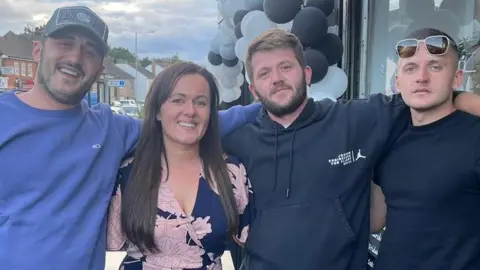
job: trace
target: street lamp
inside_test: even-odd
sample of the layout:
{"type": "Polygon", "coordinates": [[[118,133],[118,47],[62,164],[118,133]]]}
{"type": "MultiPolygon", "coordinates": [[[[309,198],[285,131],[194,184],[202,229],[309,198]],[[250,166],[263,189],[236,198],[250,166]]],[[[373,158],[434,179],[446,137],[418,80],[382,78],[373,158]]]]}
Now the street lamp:
{"type": "Polygon", "coordinates": [[[148,34],[155,33],[155,31],[148,31],[144,32],[135,32],[135,81],[134,85],[135,91],[137,91],[137,87],[138,71],[138,34],[148,34]]]}

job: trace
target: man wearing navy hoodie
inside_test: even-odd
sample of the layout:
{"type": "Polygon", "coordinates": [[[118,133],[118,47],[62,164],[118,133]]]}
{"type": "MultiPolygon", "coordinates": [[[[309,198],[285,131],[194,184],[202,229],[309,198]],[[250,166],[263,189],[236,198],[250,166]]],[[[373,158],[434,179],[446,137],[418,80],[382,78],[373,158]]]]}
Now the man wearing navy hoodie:
{"type": "Polygon", "coordinates": [[[374,166],[387,146],[389,139],[398,135],[408,124],[408,110],[398,95],[391,96],[374,95],[368,99],[336,102],[325,100],[316,102],[306,97],[306,87],[310,82],[311,70],[305,63],[302,45],[294,35],[278,28],[263,33],[250,44],[245,62],[246,69],[251,80],[250,90],[264,105],[255,123],[244,125],[225,137],[223,142],[226,151],[234,154],[242,159],[252,184],[254,198],[252,211],[254,215],[245,249],[246,255],[242,268],[254,270],[352,270],[365,269],[368,254],[370,183],[374,166]]]}

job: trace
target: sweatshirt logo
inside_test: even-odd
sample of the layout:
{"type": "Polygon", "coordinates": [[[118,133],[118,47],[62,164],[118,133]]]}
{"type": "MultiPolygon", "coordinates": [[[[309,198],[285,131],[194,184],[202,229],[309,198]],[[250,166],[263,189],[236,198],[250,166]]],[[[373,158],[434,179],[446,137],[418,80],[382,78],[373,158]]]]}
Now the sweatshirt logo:
{"type": "Polygon", "coordinates": [[[361,153],[361,149],[358,149],[358,151],[355,155],[355,151],[351,151],[338,155],[338,157],[331,159],[328,160],[331,166],[342,165],[344,166],[355,162],[359,160],[360,159],[366,159],[367,157],[361,153]]]}

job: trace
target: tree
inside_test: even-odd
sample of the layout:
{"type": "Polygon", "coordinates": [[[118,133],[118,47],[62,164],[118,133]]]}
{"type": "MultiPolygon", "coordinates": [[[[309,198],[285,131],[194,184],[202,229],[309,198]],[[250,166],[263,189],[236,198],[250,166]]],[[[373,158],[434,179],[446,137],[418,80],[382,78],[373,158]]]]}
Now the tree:
{"type": "Polygon", "coordinates": [[[168,57],[163,57],[155,59],[159,62],[163,62],[166,63],[171,64],[181,61],[180,57],[179,56],[177,52],[175,55],[168,57]]]}
{"type": "Polygon", "coordinates": [[[140,65],[145,68],[146,67],[152,63],[152,60],[149,58],[147,57],[145,57],[140,60],[139,61],[139,65],[140,65]]]}
{"type": "Polygon", "coordinates": [[[122,60],[130,63],[134,63],[135,61],[135,54],[131,53],[127,48],[119,47],[110,47],[108,51],[108,57],[115,62],[118,60],[122,60]]]}
{"type": "Polygon", "coordinates": [[[28,37],[33,40],[39,40],[42,38],[44,29],[45,29],[46,25],[45,23],[41,25],[28,25],[24,27],[24,35],[28,37]]]}

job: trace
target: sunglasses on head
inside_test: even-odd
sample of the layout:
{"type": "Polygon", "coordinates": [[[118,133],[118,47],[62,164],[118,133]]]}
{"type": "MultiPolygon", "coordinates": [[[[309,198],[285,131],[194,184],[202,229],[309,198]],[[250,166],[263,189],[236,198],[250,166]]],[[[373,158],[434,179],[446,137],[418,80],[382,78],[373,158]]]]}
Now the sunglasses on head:
{"type": "Polygon", "coordinates": [[[446,54],[446,53],[451,45],[454,50],[458,51],[458,50],[454,42],[450,40],[447,36],[443,35],[434,35],[421,40],[412,38],[399,41],[396,46],[396,51],[397,55],[401,58],[408,58],[414,56],[418,50],[420,43],[423,43],[426,49],[431,55],[440,56],[446,54]]]}

